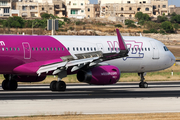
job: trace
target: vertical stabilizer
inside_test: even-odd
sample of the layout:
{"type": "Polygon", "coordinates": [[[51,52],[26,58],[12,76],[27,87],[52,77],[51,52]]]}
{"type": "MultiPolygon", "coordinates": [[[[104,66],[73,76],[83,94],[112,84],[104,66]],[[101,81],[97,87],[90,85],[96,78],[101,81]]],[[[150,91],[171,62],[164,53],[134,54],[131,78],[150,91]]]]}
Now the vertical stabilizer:
{"type": "Polygon", "coordinates": [[[116,29],[118,39],[120,50],[127,50],[126,44],[125,43],[120,33],[119,29],[116,29]]]}

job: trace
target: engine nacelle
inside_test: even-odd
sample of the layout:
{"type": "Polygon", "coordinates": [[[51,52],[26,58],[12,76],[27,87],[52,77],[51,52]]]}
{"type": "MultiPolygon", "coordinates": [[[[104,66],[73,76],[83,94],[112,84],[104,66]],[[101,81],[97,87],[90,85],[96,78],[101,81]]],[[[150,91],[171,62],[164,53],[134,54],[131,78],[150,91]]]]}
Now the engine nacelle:
{"type": "Polygon", "coordinates": [[[107,66],[98,66],[90,69],[84,70],[79,71],[77,74],[77,78],[79,82],[85,82],[91,84],[100,85],[104,85],[113,84],[117,82],[120,78],[120,71],[117,67],[109,65],[105,65],[107,66]]]}
{"type": "Polygon", "coordinates": [[[47,77],[45,76],[29,76],[23,75],[19,75],[15,77],[16,81],[21,82],[37,82],[42,81],[47,77]]]}

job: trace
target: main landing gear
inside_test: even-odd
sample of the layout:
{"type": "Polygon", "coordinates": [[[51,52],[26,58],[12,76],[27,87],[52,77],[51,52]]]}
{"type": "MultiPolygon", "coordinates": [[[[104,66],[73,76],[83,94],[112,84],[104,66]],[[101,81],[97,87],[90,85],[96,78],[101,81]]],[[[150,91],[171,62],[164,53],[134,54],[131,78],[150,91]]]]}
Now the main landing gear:
{"type": "Polygon", "coordinates": [[[16,90],[18,86],[17,82],[15,79],[14,80],[12,75],[4,75],[5,80],[2,82],[2,88],[5,90],[16,90]]]}
{"type": "Polygon", "coordinates": [[[66,89],[66,83],[63,81],[57,81],[55,80],[51,82],[50,85],[50,90],[53,91],[65,91],[66,89]]]}
{"type": "Polygon", "coordinates": [[[137,74],[141,77],[140,81],[141,81],[139,84],[139,88],[148,88],[148,83],[143,81],[145,80],[144,76],[147,74],[145,73],[139,73],[137,74]]]}

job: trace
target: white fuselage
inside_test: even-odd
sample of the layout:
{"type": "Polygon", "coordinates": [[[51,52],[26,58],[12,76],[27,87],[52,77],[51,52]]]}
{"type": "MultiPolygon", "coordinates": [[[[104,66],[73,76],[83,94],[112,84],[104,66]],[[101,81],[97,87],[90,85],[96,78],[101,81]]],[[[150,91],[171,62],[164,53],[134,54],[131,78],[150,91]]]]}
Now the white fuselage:
{"type": "MultiPolygon", "coordinates": [[[[117,67],[122,71],[120,72],[148,72],[162,70],[168,68],[173,65],[175,61],[175,57],[174,56],[167,48],[164,44],[157,40],[151,38],[143,37],[133,37],[129,36],[125,37],[124,35],[123,39],[125,40],[127,48],[129,49],[129,56],[125,58],[122,58],[106,61],[106,63],[113,65],[117,67]]],[[[101,51],[104,53],[119,52],[119,47],[118,40],[116,36],[65,36],[52,36],[61,42],[68,49],[71,54],[72,55],[77,54],[90,52],[95,51],[101,51]]]]}

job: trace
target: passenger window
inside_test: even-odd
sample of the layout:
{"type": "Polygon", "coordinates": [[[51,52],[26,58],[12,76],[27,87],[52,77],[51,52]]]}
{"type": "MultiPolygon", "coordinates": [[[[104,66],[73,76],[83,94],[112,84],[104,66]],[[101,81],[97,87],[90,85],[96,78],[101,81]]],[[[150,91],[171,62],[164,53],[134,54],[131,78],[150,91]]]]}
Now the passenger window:
{"type": "Polygon", "coordinates": [[[6,51],[8,51],[8,48],[6,46],[6,51]]]}
{"type": "Polygon", "coordinates": [[[39,48],[41,52],[42,50],[41,46],[40,48],[39,48]]]}
{"type": "Polygon", "coordinates": [[[51,46],[51,51],[53,51],[53,48],[51,46]]]}
{"type": "Polygon", "coordinates": [[[12,50],[11,46],[10,48],[9,48],[11,52],[12,50]]]}
{"type": "Polygon", "coordinates": [[[64,51],[64,48],[62,46],[62,51],[64,51]]]}
{"type": "Polygon", "coordinates": [[[36,46],[36,51],[38,51],[38,48],[36,46]]]}
{"type": "Polygon", "coordinates": [[[91,46],[91,51],[93,51],[92,47],[91,46]]]}
{"type": "Polygon", "coordinates": [[[143,52],[143,47],[142,50],[143,52]]]}
{"type": "Polygon", "coordinates": [[[32,51],[34,51],[34,47],[32,47],[32,51]]]}
{"type": "Polygon", "coordinates": [[[87,51],[89,51],[89,48],[87,48],[87,51]]]}
{"type": "Polygon", "coordinates": [[[146,51],[147,51],[146,47],[145,50],[146,51]]]}
{"type": "Polygon", "coordinates": [[[135,51],[137,51],[137,48],[135,48],[135,51]]]}
{"type": "Polygon", "coordinates": [[[18,52],[20,49],[18,46],[17,48],[18,52]]]}
{"type": "Polygon", "coordinates": [[[58,48],[58,51],[60,51],[60,48],[58,48]]]}
{"type": "Polygon", "coordinates": [[[49,51],[49,48],[47,46],[47,51],[49,51]]]}
{"type": "Polygon", "coordinates": [[[55,52],[57,50],[55,46],[54,49],[55,52]]]}
{"type": "Polygon", "coordinates": [[[96,51],[96,48],[94,48],[94,51],[96,51]]]}
{"type": "Polygon", "coordinates": [[[73,51],[75,51],[75,48],[73,46],[73,51]]]}
{"type": "Polygon", "coordinates": [[[133,47],[132,50],[133,52],[133,47]]]}
{"type": "Polygon", "coordinates": [[[4,51],[4,48],[2,46],[2,51],[4,51]]]}
{"type": "Polygon", "coordinates": [[[82,48],[80,46],[80,51],[82,51],[82,48]]]}
{"type": "Polygon", "coordinates": [[[150,51],[150,48],[148,48],[148,51],[150,51]]]}
{"type": "Polygon", "coordinates": [[[84,51],[86,51],[86,48],[84,46],[84,51]]]}
{"type": "Polygon", "coordinates": [[[44,46],[43,48],[44,52],[46,49],[44,46]]]}
{"type": "Polygon", "coordinates": [[[137,49],[140,51],[140,48],[137,49]]]}
{"type": "Polygon", "coordinates": [[[16,51],[16,48],[14,46],[13,50],[16,51]]]}
{"type": "Polygon", "coordinates": [[[110,51],[110,48],[108,48],[108,51],[110,51]]]}
{"type": "Polygon", "coordinates": [[[111,51],[113,51],[113,48],[111,48],[111,51]]]}
{"type": "Polygon", "coordinates": [[[76,50],[78,51],[79,50],[77,46],[76,50]]]}

